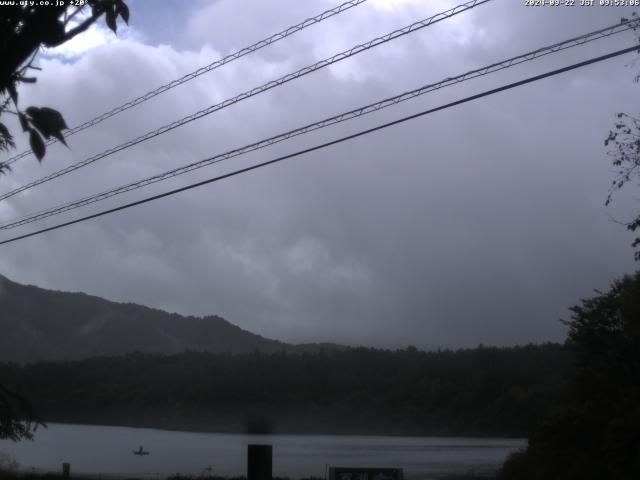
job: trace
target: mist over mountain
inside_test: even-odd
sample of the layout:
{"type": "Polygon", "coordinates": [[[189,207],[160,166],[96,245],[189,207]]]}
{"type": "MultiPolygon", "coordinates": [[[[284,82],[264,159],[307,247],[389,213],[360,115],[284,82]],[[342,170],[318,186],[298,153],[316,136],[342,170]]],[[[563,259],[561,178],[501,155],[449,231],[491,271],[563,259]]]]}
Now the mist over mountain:
{"type": "Polygon", "coordinates": [[[59,292],[18,284],[0,276],[0,384],[25,394],[46,421],[224,432],[332,433],[438,435],[523,435],[553,407],[562,404],[571,368],[568,352],[562,345],[549,344],[499,348],[481,346],[470,350],[420,351],[413,347],[398,351],[341,347],[331,344],[292,345],[252,334],[217,316],[188,317],[129,303],[123,304],[80,293],[59,292]]]}
{"type": "Polygon", "coordinates": [[[130,303],[118,303],[82,293],[61,292],[15,283],[0,274],[0,361],[29,362],[39,360],[56,360],[79,359],[95,356],[118,355],[134,351],[168,354],[192,350],[216,353],[244,353],[258,350],[265,353],[281,352],[311,352],[323,348],[339,348],[329,344],[292,345],[260,336],[244,330],[216,315],[202,317],[184,316],[130,303]]]}

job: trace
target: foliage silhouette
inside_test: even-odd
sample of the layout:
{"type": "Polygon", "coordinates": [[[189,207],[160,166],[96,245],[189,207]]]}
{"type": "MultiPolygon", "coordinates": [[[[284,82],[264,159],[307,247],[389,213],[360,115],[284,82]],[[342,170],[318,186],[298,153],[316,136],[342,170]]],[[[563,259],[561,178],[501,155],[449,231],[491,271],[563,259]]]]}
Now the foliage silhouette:
{"type": "MultiPolygon", "coordinates": [[[[604,142],[604,146],[612,146],[608,153],[612,158],[613,165],[616,169],[616,177],[612,182],[605,204],[609,205],[613,199],[613,195],[635,178],[640,180],[640,118],[620,111],[616,116],[616,121],[614,125],[614,129],[610,130],[608,135],[604,142]]],[[[640,213],[633,220],[624,223],[629,231],[634,232],[640,228],[640,213]]],[[[631,246],[636,249],[634,256],[636,261],[640,261],[640,237],[636,237],[631,246]]],[[[640,44],[640,26],[635,26],[634,30],[640,44]]],[[[634,12],[632,16],[633,21],[638,21],[638,14],[634,12]]],[[[640,81],[640,73],[634,77],[635,82],[640,81]]],[[[624,17],[621,21],[627,21],[624,17]]]]}
{"type": "Polygon", "coordinates": [[[608,292],[583,301],[581,305],[573,307],[567,344],[573,355],[576,373],[572,384],[570,400],[562,412],[550,417],[531,436],[526,450],[512,456],[504,466],[501,478],[505,480],[554,479],[630,480],[640,478],[640,271],[614,283],[608,292]]]}
{"type": "MultiPolygon", "coordinates": [[[[115,32],[117,27],[116,20],[118,16],[128,23],[129,10],[123,0],[88,0],[80,6],[66,6],[64,1],[57,5],[37,6],[28,4],[38,2],[16,2],[12,5],[3,5],[0,24],[0,117],[6,113],[16,115],[24,132],[28,133],[31,147],[39,162],[46,154],[45,140],[54,137],[66,145],[63,134],[67,126],[61,114],[52,108],[31,106],[23,110],[19,109],[18,86],[22,83],[36,83],[36,78],[27,74],[31,70],[39,70],[32,64],[41,47],[59,46],[85,31],[104,14],[109,28],[115,32]],[[87,6],[91,11],[88,17],[74,25],[74,20],[87,6]]],[[[27,400],[17,393],[0,384],[0,438],[8,438],[15,441],[31,438],[33,430],[41,423],[36,413],[27,400]]],[[[14,137],[4,123],[0,122],[0,152],[9,150],[15,147],[14,137]]],[[[5,163],[0,161],[0,173],[5,173],[11,168],[5,163]]]]}
{"type": "Polygon", "coordinates": [[[23,439],[32,439],[34,430],[40,425],[44,426],[44,424],[29,402],[18,394],[0,384],[0,439],[8,439],[16,441],[23,439]]]}
{"type": "MultiPolygon", "coordinates": [[[[70,2],[60,2],[44,6],[28,5],[35,2],[17,2],[13,5],[3,5],[2,10],[3,17],[0,21],[0,89],[0,115],[10,113],[18,116],[22,130],[28,134],[31,147],[38,160],[42,159],[47,151],[44,140],[54,137],[65,144],[63,133],[67,126],[61,114],[56,110],[46,107],[31,107],[21,110],[18,105],[18,86],[22,83],[35,83],[37,79],[29,74],[29,70],[40,70],[32,64],[41,47],[55,47],[63,44],[85,31],[103,15],[109,28],[116,33],[118,16],[128,24],[129,10],[123,0],[88,0],[79,6],[65,5],[70,2]],[[91,13],[79,22],[80,14],[88,7],[91,13]]],[[[15,147],[14,138],[7,127],[0,121],[0,151],[8,151],[15,147]]],[[[0,174],[11,168],[5,163],[0,163],[0,174]]]]}

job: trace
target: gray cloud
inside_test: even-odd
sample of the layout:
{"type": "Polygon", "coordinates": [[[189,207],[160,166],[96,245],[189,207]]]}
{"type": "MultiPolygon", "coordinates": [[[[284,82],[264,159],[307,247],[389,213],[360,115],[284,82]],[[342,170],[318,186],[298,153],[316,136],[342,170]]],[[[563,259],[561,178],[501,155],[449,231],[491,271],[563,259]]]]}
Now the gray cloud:
{"type": "MultiPolygon", "coordinates": [[[[188,314],[219,314],[248,330],[289,341],[331,341],[387,346],[460,346],[563,340],[564,330],[557,318],[567,316],[567,307],[634,267],[628,233],[608,219],[603,202],[612,175],[603,142],[615,112],[631,108],[638,94],[628,56],[457,107],[278,165],[74,227],[2,247],[0,271],[15,280],[58,289],[83,291],[120,301],[131,301],[188,314]]],[[[615,22],[625,11],[601,8],[525,8],[518,2],[495,2],[237,105],[3,203],[0,218],[7,219],[193,161],[409,89],[615,22]]],[[[223,0],[198,4],[172,18],[174,33],[159,41],[156,27],[143,21],[148,4],[139,3],[141,21],[127,38],[89,51],[73,61],[45,60],[38,84],[21,92],[24,104],[45,104],[62,110],[71,124],[81,121],[333,4],[281,0],[274,2],[223,0]]],[[[10,176],[0,179],[4,190],[23,183],[347,47],[453,5],[452,1],[426,7],[420,1],[386,2],[379,0],[321,24],[258,54],[233,63],[71,139],[71,152],[56,145],[41,164],[25,158],[10,176]]],[[[517,79],[625,46],[634,39],[628,34],[447,89],[385,111],[129,194],[85,210],[91,212],[302,148],[517,79]]],[[[638,205],[622,195],[610,213],[624,217],[638,205]]]]}

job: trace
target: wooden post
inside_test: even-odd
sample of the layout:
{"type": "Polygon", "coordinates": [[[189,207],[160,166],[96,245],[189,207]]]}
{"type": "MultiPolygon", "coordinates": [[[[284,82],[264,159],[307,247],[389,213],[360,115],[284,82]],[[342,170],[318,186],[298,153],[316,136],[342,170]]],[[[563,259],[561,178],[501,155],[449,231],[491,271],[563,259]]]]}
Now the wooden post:
{"type": "Polygon", "coordinates": [[[247,470],[247,480],[272,480],[272,445],[255,445],[248,445],[247,470]]]}
{"type": "Polygon", "coordinates": [[[69,479],[70,477],[70,463],[68,462],[64,462],[62,465],[62,477],[65,479],[69,479]]]}

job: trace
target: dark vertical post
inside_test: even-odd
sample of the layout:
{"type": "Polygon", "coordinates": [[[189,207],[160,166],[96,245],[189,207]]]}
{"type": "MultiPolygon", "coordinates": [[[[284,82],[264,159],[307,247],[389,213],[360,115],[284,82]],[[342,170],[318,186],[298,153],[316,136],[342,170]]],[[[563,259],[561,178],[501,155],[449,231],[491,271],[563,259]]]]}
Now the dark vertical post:
{"type": "Polygon", "coordinates": [[[69,479],[70,477],[70,463],[68,462],[64,462],[62,465],[62,477],[65,479],[69,479]]]}
{"type": "Polygon", "coordinates": [[[248,445],[247,472],[247,480],[272,480],[272,445],[255,445],[248,445]]]}

